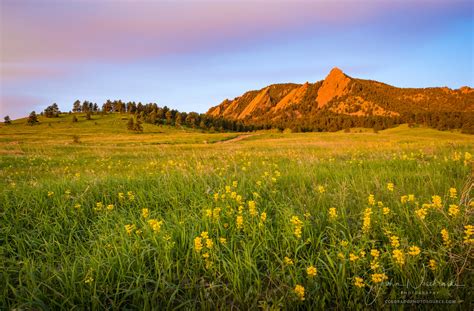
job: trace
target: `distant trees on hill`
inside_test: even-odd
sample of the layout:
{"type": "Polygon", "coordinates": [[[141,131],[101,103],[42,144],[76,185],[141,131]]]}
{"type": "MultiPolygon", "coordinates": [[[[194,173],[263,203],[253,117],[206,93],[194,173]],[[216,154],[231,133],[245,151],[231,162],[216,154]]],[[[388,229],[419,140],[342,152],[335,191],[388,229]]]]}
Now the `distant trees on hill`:
{"type": "MultiPolygon", "coordinates": [[[[143,131],[142,122],[159,126],[166,125],[178,127],[186,127],[214,132],[230,131],[241,132],[265,129],[291,130],[293,132],[320,132],[327,131],[332,132],[357,127],[372,128],[377,131],[389,128],[402,123],[407,123],[411,126],[418,124],[441,130],[461,129],[463,133],[474,134],[474,112],[439,111],[429,112],[404,112],[395,117],[369,115],[365,116],[354,116],[343,114],[338,114],[327,109],[308,108],[303,118],[300,117],[301,111],[288,112],[272,118],[267,115],[259,118],[248,117],[242,120],[232,120],[221,117],[215,117],[205,114],[201,114],[194,112],[182,112],[165,106],[161,107],[154,103],[143,104],[139,102],[124,102],[120,100],[107,100],[100,109],[96,103],[76,100],[73,104],[72,112],[81,112],[86,113],[86,119],[90,120],[93,113],[126,113],[131,115],[126,126],[129,130],[139,132],[143,131]]],[[[53,104],[44,110],[44,116],[49,117],[57,117],[60,113],[57,105],[53,104]]],[[[33,110],[28,119],[28,124],[34,124],[38,122],[36,114],[33,110]]]]}
{"type": "Polygon", "coordinates": [[[4,117],[4,124],[11,124],[11,120],[9,116],[8,115],[4,117]]]}

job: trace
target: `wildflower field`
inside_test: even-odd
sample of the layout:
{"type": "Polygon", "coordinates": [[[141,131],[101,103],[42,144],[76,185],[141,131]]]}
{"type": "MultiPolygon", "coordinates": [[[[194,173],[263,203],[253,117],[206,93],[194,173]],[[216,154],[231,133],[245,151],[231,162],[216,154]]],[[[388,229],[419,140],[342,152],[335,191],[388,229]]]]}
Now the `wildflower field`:
{"type": "Polygon", "coordinates": [[[415,307],[430,309],[472,309],[474,225],[471,175],[474,150],[474,136],[403,126],[376,133],[364,130],[360,133],[292,133],[258,132],[235,141],[236,133],[209,133],[148,125],[142,134],[127,133],[125,119],[118,115],[94,116],[92,121],[70,122],[71,116],[64,115],[56,119],[40,119],[40,125],[28,126],[21,120],[0,129],[0,309],[290,309],[361,309],[415,307]]]}

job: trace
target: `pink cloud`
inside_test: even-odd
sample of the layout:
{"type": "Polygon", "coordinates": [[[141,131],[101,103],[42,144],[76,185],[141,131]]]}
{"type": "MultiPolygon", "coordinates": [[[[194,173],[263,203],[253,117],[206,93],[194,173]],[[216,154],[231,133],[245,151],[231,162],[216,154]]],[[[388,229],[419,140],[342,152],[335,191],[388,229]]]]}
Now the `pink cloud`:
{"type": "Polygon", "coordinates": [[[264,42],[268,36],[278,37],[301,31],[315,24],[316,31],[320,26],[329,27],[348,27],[352,24],[368,20],[387,10],[420,6],[439,8],[447,3],[440,0],[425,1],[414,3],[408,0],[394,1],[383,0],[371,1],[346,0],[342,1],[273,1],[268,0],[252,1],[183,1],[179,2],[153,1],[11,1],[6,0],[1,3],[1,22],[0,26],[2,74],[3,78],[10,77],[16,78],[59,74],[58,69],[47,69],[43,63],[78,63],[92,61],[123,62],[158,56],[207,51],[217,52],[228,49],[244,48],[248,45],[264,42]],[[23,66],[11,66],[7,63],[23,64],[23,66]]]}
{"type": "Polygon", "coordinates": [[[176,3],[143,1],[133,2],[123,1],[115,2],[54,2],[50,5],[23,1],[18,4],[3,5],[1,34],[3,39],[1,62],[59,61],[127,59],[173,53],[190,52],[204,48],[209,44],[217,43],[222,40],[241,39],[252,37],[264,40],[266,35],[284,30],[298,29],[314,22],[339,25],[365,19],[376,13],[382,5],[368,5],[364,2],[348,1],[294,1],[287,2],[273,1],[248,1],[198,2],[192,1],[176,3]]]}

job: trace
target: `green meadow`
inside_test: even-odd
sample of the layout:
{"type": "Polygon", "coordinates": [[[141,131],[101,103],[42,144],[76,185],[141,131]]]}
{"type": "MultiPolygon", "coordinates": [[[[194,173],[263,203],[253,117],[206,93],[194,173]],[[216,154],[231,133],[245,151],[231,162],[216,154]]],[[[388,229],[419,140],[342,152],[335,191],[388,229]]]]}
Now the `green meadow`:
{"type": "Polygon", "coordinates": [[[474,225],[473,219],[472,176],[474,136],[425,128],[409,128],[405,125],[375,133],[365,129],[352,129],[350,133],[283,133],[272,131],[249,133],[211,133],[198,130],[144,124],[144,133],[127,132],[128,114],[93,115],[91,121],[78,114],[78,123],[71,122],[73,116],[65,114],[57,118],[39,118],[40,124],[28,126],[23,118],[0,128],[0,309],[32,310],[55,309],[203,309],[262,310],[377,309],[383,308],[472,309],[474,225]]]}

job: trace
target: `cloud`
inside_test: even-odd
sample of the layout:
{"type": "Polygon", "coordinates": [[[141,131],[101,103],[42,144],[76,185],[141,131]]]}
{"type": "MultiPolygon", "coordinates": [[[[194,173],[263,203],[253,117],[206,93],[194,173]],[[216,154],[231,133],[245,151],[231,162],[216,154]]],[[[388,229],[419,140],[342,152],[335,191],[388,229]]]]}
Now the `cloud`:
{"type": "MultiPolygon", "coordinates": [[[[366,21],[389,9],[412,8],[419,5],[404,1],[223,1],[188,1],[176,2],[154,1],[28,1],[2,1],[2,10],[1,35],[3,39],[1,61],[19,63],[62,61],[122,61],[180,53],[190,53],[210,49],[219,51],[229,48],[242,48],[243,44],[261,41],[274,36],[296,33],[314,25],[329,27],[340,27],[349,26],[354,23],[366,21]]],[[[422,3],[428,8],[441,6],[441,1],[426,1],[422,3]]]]}

